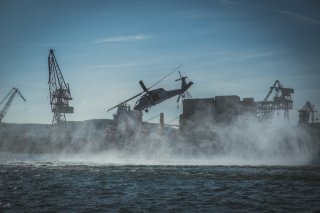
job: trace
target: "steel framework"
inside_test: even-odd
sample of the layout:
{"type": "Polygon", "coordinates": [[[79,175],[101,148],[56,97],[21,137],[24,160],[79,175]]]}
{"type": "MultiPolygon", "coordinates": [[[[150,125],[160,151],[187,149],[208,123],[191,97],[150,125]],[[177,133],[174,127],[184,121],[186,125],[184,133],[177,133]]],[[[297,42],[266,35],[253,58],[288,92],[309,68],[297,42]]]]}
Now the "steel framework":
{"type": "Polygon", "coordinates": [[[73,113],[74,111],[73,107],[69,106],[69,101],[72,100],[72,99],[69,86],[65,81],[62,74],[53,51],[55,50],[51,49],[49,51],[48,61],[49,77],[48,85],[49,84],[50,103],[51,107],[51,111],[54,113],[52,122],[53,126],[55,124],[61,125],[60,124],[66,125],[66,118],[65,114],[68,113],[73,113]]]}
{"type": "Polygon", "coordinates": [[[294,89],[290,88],[285,88],[279,80],[276,80],[272,87],[271,86],[269,91],[267,95],[264,99],[263,101],[257,102],[257,111],[258,117],[263,118],[270,118],[275,110],[284,110],[284,118],[289,121],[289,109],[293,109],[293,101],[291,95],[292,94],[294,93],[294,89]],[[269,98],[274,91],[274,95],[273,100],[269,101],[269,98]]]}
{"type": "Polygon", "coordinates": [[[2,120],[5,116],[9,108],[10,107],[13,100],[17,93],[26,103],[26,99],[23,96],[19,90],[20,89],[14,88],[12,88],[2,101],[0,102],[0,106],[6,99],[7,101],[3,108],[0,112],[0,122],[1,124],[2,120]]]}

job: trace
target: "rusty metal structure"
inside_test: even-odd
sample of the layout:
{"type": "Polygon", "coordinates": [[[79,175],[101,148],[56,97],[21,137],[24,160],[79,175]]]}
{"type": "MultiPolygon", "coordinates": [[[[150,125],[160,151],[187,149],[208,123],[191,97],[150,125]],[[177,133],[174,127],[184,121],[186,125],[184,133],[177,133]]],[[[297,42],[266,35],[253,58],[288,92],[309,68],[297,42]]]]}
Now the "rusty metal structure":
{"type": "Polygon", "coordinates": [[[284,110],[284,118],[289,121],[289,110],[294,108],[293,107],[293,101],[291,95],[294,93],[294,89],[290,88],[283,87],[283,84],[278,80],[277,79],[273,85],[274,86],[271,86],[269,91],[263,101],[256,102],[257,106],[257,113],[258,117],[264,119],[273,117],[272,116],[274,111],[279,110],[284,110]],[[273,100],[269,100],[270,97],[272,93],[274,93],[273,100]]]}
{"type": "Polygon", "coordinates": [[[65,114],[68,113],[73,113],[74,111],[73,107],[69,106],[69,101],[72,100],[72,99],[69,86],[65,81],[55,56],[54,54],[54,50],[50,48],[49,52],[48,61],[49,78],[48,82],[49,86],[49,90],[51,110],[54,113],[52,123],[53,125],[57,124],[58,125],[66,125],[66,118],[65,114]]]}
{"type": "Polygon", "coordinates": [[[10,106],[16,95],[17,94],[21,97],[24,102],[26,102],[26,100],[23,96],[18,88],[12,88],[2,101],[1,100],[0,105],[6,101],[6,103],[0,112],[0,123],[1,123],[7,112],[10,106]]]}

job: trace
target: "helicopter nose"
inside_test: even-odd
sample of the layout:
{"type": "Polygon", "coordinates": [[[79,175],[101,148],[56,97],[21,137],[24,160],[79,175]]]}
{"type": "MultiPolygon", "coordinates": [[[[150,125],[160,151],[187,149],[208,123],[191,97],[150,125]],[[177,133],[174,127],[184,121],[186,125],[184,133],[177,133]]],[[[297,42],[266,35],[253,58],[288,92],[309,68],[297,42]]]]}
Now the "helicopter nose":
{"type": "Polygon", "coordinates": [[[139,110],[140,107],[139,104],[133,107],[135,108],[132,109],[136,110],[139,110]]]}

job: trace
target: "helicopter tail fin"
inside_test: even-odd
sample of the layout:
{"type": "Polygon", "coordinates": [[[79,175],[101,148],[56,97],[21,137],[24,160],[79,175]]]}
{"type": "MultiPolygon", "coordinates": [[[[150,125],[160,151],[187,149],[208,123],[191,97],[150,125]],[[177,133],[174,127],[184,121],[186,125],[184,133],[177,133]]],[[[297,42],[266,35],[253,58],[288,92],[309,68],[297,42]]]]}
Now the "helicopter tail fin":
{"type": "Polygon", "coordinates": [[[187,91],[193,84],[193,82],[191,81],[189,82],[183,86],[182,90],[185,91],[187,91]]]}

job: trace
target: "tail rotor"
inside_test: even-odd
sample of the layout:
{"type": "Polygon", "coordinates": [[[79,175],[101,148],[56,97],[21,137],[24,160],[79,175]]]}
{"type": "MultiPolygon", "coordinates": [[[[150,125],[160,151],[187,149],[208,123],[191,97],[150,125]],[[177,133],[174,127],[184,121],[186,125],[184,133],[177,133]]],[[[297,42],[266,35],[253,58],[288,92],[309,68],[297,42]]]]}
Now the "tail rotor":
{"type": "Polygon", "coordinates": [[[194,83],[190,81],[188,84],[187,84],[185,79],[189,77],[185,76],[182,76],[180,70],[178,71],[179,75],[179,78],[174,81],[182,81],[181,84],[181,88],[182,92],[178,95],[177,102],[181,101],[180,100],[181,97],[182,99],[183,100],[188,99],[192,99],[192,98],[191,94],[187,91],[189,87],[194,83]]]}

